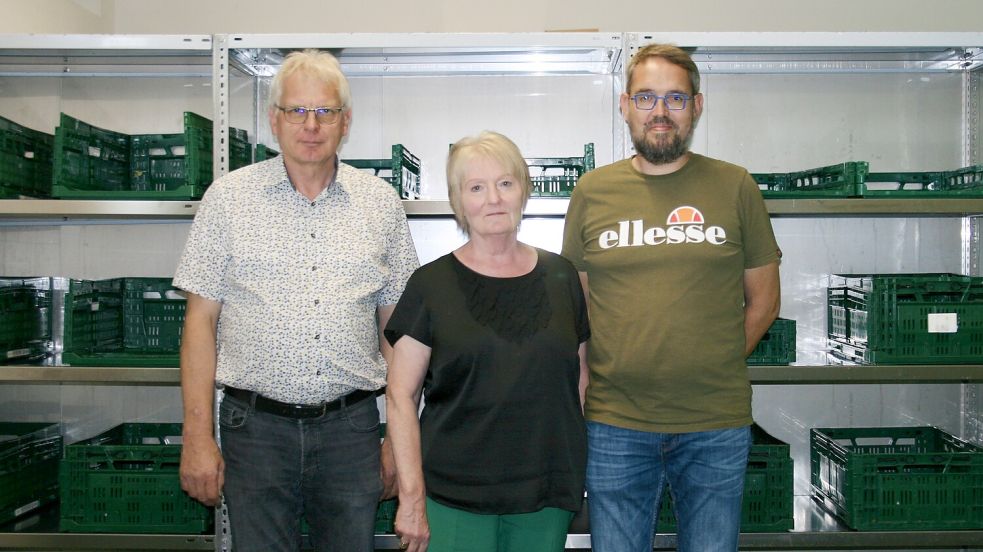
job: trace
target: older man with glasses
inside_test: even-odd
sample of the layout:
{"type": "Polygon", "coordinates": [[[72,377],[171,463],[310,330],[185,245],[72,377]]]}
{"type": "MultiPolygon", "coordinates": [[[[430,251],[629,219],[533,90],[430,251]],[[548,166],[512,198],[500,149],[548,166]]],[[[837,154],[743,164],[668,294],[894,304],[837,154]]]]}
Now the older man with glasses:
{"type": "Polygon", "coordinates": [[[189,495],[210,506],[226,500],[235,552],[300,550],[302,517],[308,520],[312,542],[319,551],[353,552],[374,550],[374,518],[380,496],[393,496],[395,473],[388,444],[380,448],[376,396],[385,383],[391,349],[381,333],[418,261],[398,194],[387,182],[339,162],[337,152],[351,125],[350,89],[337,61],[330,54],[309,50],[288,55],[272,83],[268,118],[282,155],[220,177],[207,191],[197,213],[173,283],[189,293],[181,355],[184,426],[181,481],[189,495]],[[221,450],[214,436],[213,410],[216,384],[224,390],[218,416],[221,450]]]}
{"type": "Polygon", "coordinates": [[[663,489],[668,485],[678,522],[678,550],[696,552],[737,551],[745,471],[751,442],[751,390],[745,360],[779,312],[779,251],[761,193],[746,169],[691,152],[689,148],[704,104],[698,69],[686,51],[670,45],[650,45],[640,49],[629,63],[627,86],[620,103],[637,155],[585,174],[572,193],[564,232],[563,253],[578,269],[588,298],[592,333],[587,356],[590,378],[585,407],[588,430],[587,486],[592,548],[595,552],[650,552],[663,489]]]}

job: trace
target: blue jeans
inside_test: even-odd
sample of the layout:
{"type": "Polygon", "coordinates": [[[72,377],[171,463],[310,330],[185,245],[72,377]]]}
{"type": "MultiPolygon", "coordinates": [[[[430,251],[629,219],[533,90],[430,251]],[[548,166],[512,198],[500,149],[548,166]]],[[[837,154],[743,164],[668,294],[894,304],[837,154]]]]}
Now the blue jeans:
{"type": "Polygon", "coordinates": [[[234,552],[296,552],[301,548],[301,517],[305,516],[310,527],[311,540],[318,551],[357,552],[374,550],[374,520],[382,488],[380,473],[379,415],[375,400],[367,399],[316,418],[292,419],[257,411],[247,403],[226,395],[221,404],[219,415],[223,456],[226,464],[224,494],[228,510],[234,552]]]}
{"type": "Polygon", "coordinates": [[[654,529],[663,488],[668,481],[678,523],[677,546],[680,552],[732,552],[737,550],[741,516],[743,487],[751,439],[750,427],[721,430],[675,434],[631,430],[588,421],[588,451],[587,488],[592,550],[596,552],[652,552],[654,529]]]}

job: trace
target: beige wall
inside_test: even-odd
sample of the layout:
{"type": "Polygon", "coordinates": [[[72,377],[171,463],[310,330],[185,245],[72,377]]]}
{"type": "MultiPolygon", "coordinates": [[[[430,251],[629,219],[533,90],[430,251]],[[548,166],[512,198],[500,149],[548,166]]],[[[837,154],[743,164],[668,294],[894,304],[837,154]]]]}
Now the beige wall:
{"type": "Polygon", "coordinates": [[[87,33],[113,33],[115,25],[115,0],[0,0],[0,9],[3,13],[0,17],[0,33],[31,33],[54,34],[87,33]]]}
{"type": "Polygon", "coordinates": [[[976,0],[826,0],[692,0],[682,3],[627,0],[428,0],[421,1],[393,0],[348,1],[296,0],[281,2],[258,0],[3,0],[0,32],[29,33],[190,33],[201,34],[247,32],[488,32],[594,29],[610,31],[983,31],[983,2],[976,0]]]}

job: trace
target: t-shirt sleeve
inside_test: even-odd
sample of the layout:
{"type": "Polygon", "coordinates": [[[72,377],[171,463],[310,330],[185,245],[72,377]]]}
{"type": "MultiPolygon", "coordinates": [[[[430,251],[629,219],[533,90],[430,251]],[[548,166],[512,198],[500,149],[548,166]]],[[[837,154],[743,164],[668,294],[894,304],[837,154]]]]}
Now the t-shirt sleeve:
{"type": "Polygon", "coordinates": [[[576,320],[576,329],[579,343],[583,343],[589,339],[591,335],[587,305],[580,279],[578,274],[572,269],[571,288],[572,297],[574,304],[576,320]]]}
{"type": "Polygon", "coordinates": [[[770,218],[758,185],[746,171],[741,183],[741,215],[744,228],[745,258],[744,265],[745,269],[756,268],[772,263],[780,259],[781,253],[776,240],[770,218]]]}
{"type": "Polygon", "coordinates": [[[561,255],[572,263],[577,271],[586,272],[587,268],[584,258],[583,226],[585,202],[579,187],[575,187],[571,195],[564,223],[563,237],[561,255]]]}
{"type": "Polygon", "coordinates": [[[384,334],[390,345],[394,345],[402,336],[409,336],[430,348],[432,345],[432,330],[429,310],[426,304],[423,288],[420,283],[419,271],[409,278],[409,280],[384,330],[384,334]]]}

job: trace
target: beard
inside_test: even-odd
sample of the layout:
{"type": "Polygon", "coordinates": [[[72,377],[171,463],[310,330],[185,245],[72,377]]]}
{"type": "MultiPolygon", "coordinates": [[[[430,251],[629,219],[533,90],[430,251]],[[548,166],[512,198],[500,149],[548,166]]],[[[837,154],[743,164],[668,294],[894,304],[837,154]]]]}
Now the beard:
{"type": "Polygon", "coordinates": [[[678,134],[679,129],[677,124],[668,117],[655,117],[642,128],[642,133],[631,131],[632,141],[637,153],[648,162],[654,165],[661,165],[671,163],[677,160],[688,152],[692,141],[696,123],[695,117],[686,136],[682,136],[678,134]],[[650,140],[647,136],[649,126],[655,124],[671,125],[676,132],[670,136],[660,139],[650,140]]]}

